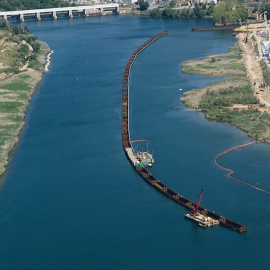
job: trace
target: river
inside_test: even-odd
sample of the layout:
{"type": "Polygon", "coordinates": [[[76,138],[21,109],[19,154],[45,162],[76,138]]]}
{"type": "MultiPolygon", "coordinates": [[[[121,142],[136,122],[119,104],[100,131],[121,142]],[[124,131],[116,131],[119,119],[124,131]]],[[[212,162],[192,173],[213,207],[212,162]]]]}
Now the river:
{"type": "MultiPolygon", "coordinates": [[[[226,177],[226,173],[215,166],[213,160],[216,155],[232,147],[252,141],[245,133],[227,124],[207,121],[202,114],[185,107],[179,100],[184,91],[207,86],[213,79],[181,73],[181,62],[224,52],[236,41],[230,32],[222,31],[190,32],[191,27],[211,26],[211,21],[190,19],[184,20],[144,18],[112,15],[111,16],[35,21],[27,23],[32,32],[49,45],[54,52],[51,57],[51,66],[34,94],[26,116],[26,124],[16,148],[11,155],[4,185],[0,192],[0,267],[5,270],[50,269],[268,269],[268,250],[270,234],[270,196],[235,182],[226,177]],[[131,139],[150,139],[149,149],[154,151],[155,165],[151,170],[157,178],[184,196],[196,201],[201,189],[204,188],[202,206],[249,227],[247,234],[239,234],[222,227],[203,229],[183,218],[187,210],[166,198],[146,184],[133,169],[125,156],[121,143],[121,86],[123,69],[131,53],[149,38],[166,29],[170,33],[158,40],[140,54],[132,68],[130,80],[130,123],[131,139]]],[[[258,143],[219,157],[219,164],[235,171],[235,177],[270,192],[270,148],[268,144],[258,143]]],[[[146,148],[146,144],[138,146],[146,148]]]]}

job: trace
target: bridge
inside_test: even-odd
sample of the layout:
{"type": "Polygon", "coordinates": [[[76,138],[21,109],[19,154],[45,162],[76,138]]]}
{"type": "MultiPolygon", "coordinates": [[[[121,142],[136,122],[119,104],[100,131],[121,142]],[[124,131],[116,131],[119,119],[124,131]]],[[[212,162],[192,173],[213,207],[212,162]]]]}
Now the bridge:
{"type": "Polygon", "coordinates": [[[0,19],[11,20],[18,20],[22,21],[29,20],[38,20],[52,18],[50,19],[55,19],[65,17],[73,18],[73,16],[89,16],[104,15],[113,13],[118,14],[119,12],[119,4],[105,4],[103,5],[92,5],[86,6],[66,7],[60,8],[42,9],[28,10],[14,11],[0,12],[0,19]]]}

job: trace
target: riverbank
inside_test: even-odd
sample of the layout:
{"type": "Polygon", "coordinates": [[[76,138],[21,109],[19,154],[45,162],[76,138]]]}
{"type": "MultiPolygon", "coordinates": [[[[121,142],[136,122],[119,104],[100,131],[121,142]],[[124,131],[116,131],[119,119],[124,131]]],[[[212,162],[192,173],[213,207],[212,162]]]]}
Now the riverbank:
{"type": "MultiPolygon", "coordinates": [[[[49,48],[46,43],[35,41],[35,45],[39,49],[35,52],[29,43],[24,40],[34,35],[20,36],[12,36],[12,34],[7,31],[2,30],[1,34],[3,38],[0,45],[1,57],[0,73],[3,74],[2,79],[0,79],[0,176],[5,172],[8,161],[9,153],[11,152],[18,141],[20,133],[24,125],[25,114],[33,93],[34,93],[36,87],[41,80],[43,75],[47,56],[49,52],[49,48]],[[26,55],[18,58],[18,53],[23,53],[26,55]],[[12,69],[15,69],[15,62],[17,71],[12,72],[12,69]],[[21,62],[20,59],[24,59],[21,62]]],[[[4,183],[0,183],[1,186],[4,183]]]]}
{"type": "Polygon", "coordinates": [[[193,60],[182,63],[182,72],[189,74],[195,74],[212,77],[227,77],[225,81],[216,82],[211,84],[207,87],[202,89],[194,89],[184,94],[181,100],[185,105],[193,108],[203,113],[207,119],[222,122],[226,122],[237,127],[246,132],[257,141],[266,142],[270,142],[270,117],[269,110],[265,104],[258,97],[256,93],[253,89],[252,81],[250,77],[253,72],[249,72],[248,63],[252,60],[246,61],[248,52],[243,48],[241,35],[238,42],[230,48],[228,54],[217,55],[209,56],[202,60],[193,60]]]}

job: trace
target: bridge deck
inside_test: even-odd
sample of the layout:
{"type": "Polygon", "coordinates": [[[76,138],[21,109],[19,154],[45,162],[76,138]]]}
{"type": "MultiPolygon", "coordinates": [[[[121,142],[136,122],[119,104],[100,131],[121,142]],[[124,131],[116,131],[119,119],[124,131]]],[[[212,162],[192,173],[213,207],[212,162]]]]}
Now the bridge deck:
{"type": "Polygon", "coordinates": [[[115,8],[119,8],[119,4],[106,4],[102,5],[90,5],[86,6],[68,7],[59,8],[43,9],[26,10],[16,11],[12,11],[0,12],[0,16],[4,16],[4,15],[8,16],[26,14],[46,13],[56,12],[73,11],[79,11],[93,9],[98,9],[115,8]]]}

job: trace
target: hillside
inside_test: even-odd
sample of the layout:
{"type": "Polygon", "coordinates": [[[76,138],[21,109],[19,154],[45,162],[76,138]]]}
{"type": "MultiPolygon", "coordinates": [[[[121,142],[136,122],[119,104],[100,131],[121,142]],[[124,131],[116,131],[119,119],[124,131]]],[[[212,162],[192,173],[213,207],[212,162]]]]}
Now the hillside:
{"type": "Polygon", "coordinates": [[[39,42],[35,36],[29,32],[28,28],[22,29],[19,27],[8,27],[5,22],[0,21],[0,34],[1,38],[0,45],[0,175],[4,172],[8,159],[8,155],[18,141],[18,137],[24,123],[25,112],[27,108],[32,95],[37,84],[41,81],[44,68],[46,55],[50,52],[48,46],[44,43],[39,42]]]}
{"type": "Polygon", "coordinates": [[[69,6],[69,3],[63,1],[55,0],[7,0],[9,1],[4,0],[0,0],[0,11],[9,11],[22,10],[37,9],[52,8],[69,6]]]}

